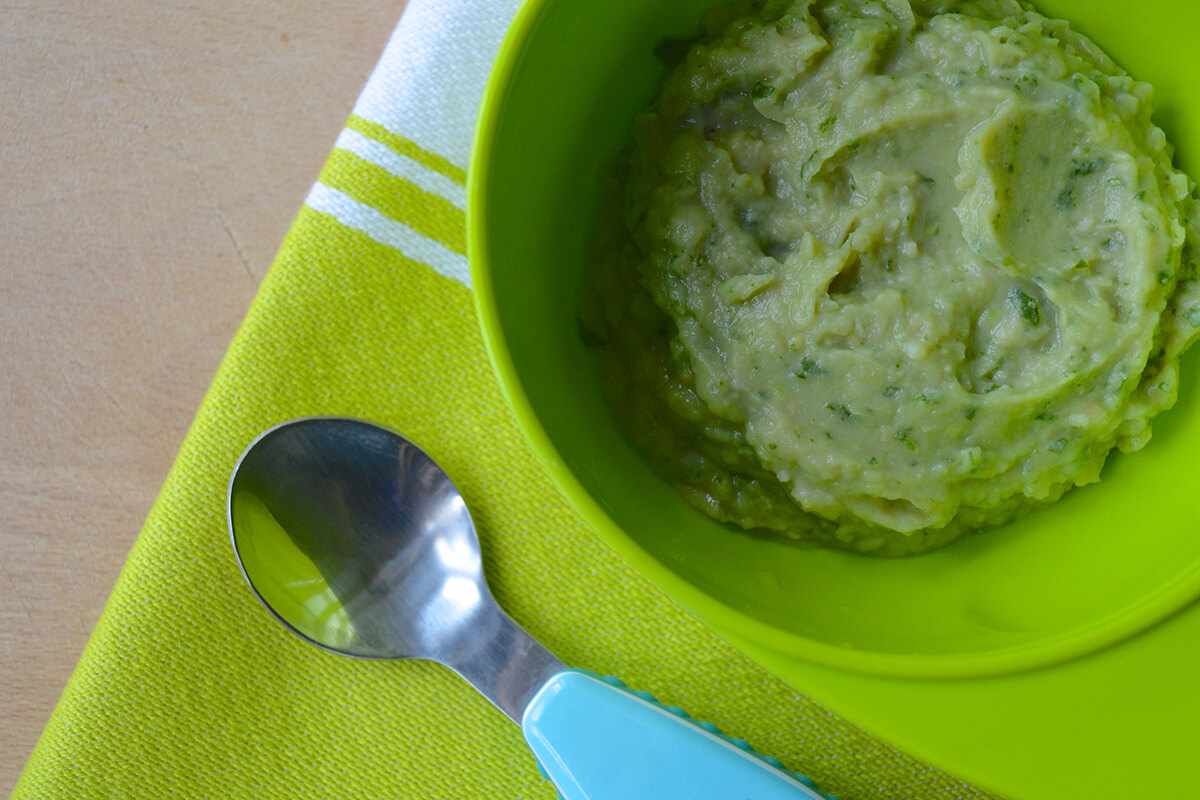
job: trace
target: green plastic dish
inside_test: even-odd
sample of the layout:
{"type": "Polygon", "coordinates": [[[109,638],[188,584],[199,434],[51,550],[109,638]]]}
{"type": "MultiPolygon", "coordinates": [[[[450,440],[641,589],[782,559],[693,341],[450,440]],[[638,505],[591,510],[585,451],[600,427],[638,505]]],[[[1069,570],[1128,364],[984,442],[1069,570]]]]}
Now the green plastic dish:
{"type": "MultiPolygon", "coordinates": [[[[1200,446],[1200,363],[1195,352],[1186,359],[1180,403],[1156,422],[1153,442],[1139,454],[1111,458],[1100,484],[1072,491],[1064,500],[1021,521],[917,558],[892,561],[797,547],[737,532],[702,516],[653,474],[621,434],[602,396],[590,355],[578,335],[577,315],[601,181],[628,139],[633,115],[651,102],[665,69],[653,52],[662,38],[693,36],[711,0],[613,0],[605,3],[529,0],[519,12],[499,55],[482,110],[469,174],[469,249],[479,314],[496,372],[532,448],[568,498],[608,543],[649,579],[711,627],[780,658],[879,676],[937,678],[994,676],[1063,662],[1123,639],[1182,607],[1200,593],[1200,493],[1193,488],[1200,446]]],[[[1200,30],[1200,10],[1185,0],[1145,0],[1132,15],[1126,3],[1057,0],[1038,5],[1044,13],[1072,20],[1136,76],[1157,85],[1160,111],[1157,118],[1181,152],[1181,167],[1200,154],[1199,62],[1193,56],[1190,31],[1200,30]]]]}

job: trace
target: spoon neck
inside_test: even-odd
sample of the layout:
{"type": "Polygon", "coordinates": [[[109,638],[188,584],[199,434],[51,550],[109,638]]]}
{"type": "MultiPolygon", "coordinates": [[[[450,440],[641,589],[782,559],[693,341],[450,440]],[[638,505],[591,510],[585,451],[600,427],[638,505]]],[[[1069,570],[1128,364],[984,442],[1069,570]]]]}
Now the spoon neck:
{"type": "Polygon", "coordinates": [[[467,681],[520,726],[525,709],[538,690],[554,675],[566,669],[566,665],[532,637],[498,607],[494,608],[469,634],[469,641],[451,657],[441,660],[467,681]]]}

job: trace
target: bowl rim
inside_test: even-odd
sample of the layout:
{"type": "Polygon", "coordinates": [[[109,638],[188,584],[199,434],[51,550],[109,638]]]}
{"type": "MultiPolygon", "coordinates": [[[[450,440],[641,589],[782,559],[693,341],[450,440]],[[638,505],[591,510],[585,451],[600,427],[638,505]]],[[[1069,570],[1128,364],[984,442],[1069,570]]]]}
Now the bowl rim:
{"type": "Polygon", "coordinates": [[[467,250],[473,295],[485,348],[502,392],[534,456],[585,523],[632,568],[727,642],[731,635],[787,657],[854,672],[894,678],[952,679],[990,677],[1055,665],[1113,645],[1157,623],[1200,596],[1200,559],[1139,600],[1107,615],[1027,643],[967,653],[933,654],[886,652],[837,646],[779,628],[739,611],[683,578],[622,530],[569,469],[539,419],[521,381],[503,333],[487,248],[488,197],[497,131],[511,80],[523,57],[525,44],[545,10],[557,0],[525,0],[518,8],[502,42],[487,81],[473,136],[467,180],[467,250]]]}

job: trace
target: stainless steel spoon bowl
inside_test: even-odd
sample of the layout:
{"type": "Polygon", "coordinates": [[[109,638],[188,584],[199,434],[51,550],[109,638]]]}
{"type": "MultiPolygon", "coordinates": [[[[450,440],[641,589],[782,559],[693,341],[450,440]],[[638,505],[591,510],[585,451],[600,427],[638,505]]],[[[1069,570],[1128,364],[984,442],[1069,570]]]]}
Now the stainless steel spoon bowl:
{"type": "Polygon", "coordinates": [[[261,434],[236,464],[229,488],[228,509],[232,543],[243,574],[264,605],[295,633],[330,651],[363,658],[421,658],[441,662],[456,671],[522,727],[527,743],[565,800],[659,800],[666,797],[719,800],[737,796],[768,800],[822,797],[805,777],[786,771],[778,761],[754,753],[744,741],[727,739],[712,726],[694,722],[678,709],[664,708],[647,695],[629,692],[618,682],[568,668],[520,628],[495,604],[484,579],[479,543],[464,500],[447,475],[423,451],[397,433],[363,421],[343,418],[307,418],[284,423],[261,434]]]}
{"type": "Polygon", "coordinates": [[[477,535],[464,500],[446,473],[419,448],[398,434],[372,424],[345,418],[310,418],[284,423],[265,432],[250,446],[236,466],[229,488],[229,519],[232,542],[244,575],[264,604],[292,630],[320,647],[350,656],[391,659],[416,658],[435,660],[452,668],[518,723],[529,698],[565,665],[521,629],[497,606],[486,585],[477,535]]]}

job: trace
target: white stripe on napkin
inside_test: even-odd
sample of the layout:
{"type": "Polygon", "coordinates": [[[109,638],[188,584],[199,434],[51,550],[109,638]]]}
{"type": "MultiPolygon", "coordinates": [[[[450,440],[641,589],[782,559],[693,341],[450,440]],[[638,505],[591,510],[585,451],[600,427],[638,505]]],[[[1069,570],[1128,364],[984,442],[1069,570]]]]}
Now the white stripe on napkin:
{"type": "Polygon", "coordinates": [[[489,73],[519,0],[409,0],[397,27],[355,107],[354,113],[465,169],[468,164],[477,113],[489,73]]]}
{"type": "Polygon", "coordinates": [[[373,140],[352,129],[344,129],[335,144],[335,148],[346,150],[394,175],[410,182],[422,189],[443,198],[461,210],[466,210],[466,188],[457,182],[412,159],[398,153],[388,146],[373,140]]]}
{"type": "Polygon", "coordinates": [[[377,242],[395,248],[408,258],[427,265],[440,274],[471,287],[469,265],[465,257],[428,238],[406,225],[388,217],[376,209],[358,201],[343,192],[318,182],[312,188],[304,203],[312,209],[332,216],[344,225],[359,230],[377,242]]]}

